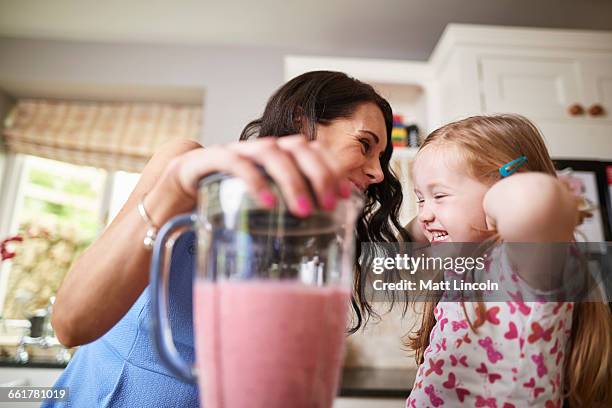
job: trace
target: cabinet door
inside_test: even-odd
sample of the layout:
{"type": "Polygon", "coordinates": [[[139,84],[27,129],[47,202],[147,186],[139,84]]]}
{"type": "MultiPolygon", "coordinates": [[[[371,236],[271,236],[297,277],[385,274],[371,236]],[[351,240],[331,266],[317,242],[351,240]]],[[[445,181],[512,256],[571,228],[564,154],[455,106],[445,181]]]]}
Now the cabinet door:
{"type": "Polygon", "coordinates": [[[582,103],[582,96],[580,66],[577,60],[561,58],[517,56],[483,56],[479,59],[484,111],[488,113],[498,113],[509,112],[523,114],[530,118],[558,119],[570,117],[567,111],[569,106],[575,103],[582,103]]]}
{"type": "Polygon", "coordinates": [[[584,159],[612,161],[612,126],[608,123],[602,122],[592,119],[590,120],[576,120],[571,123],[555,120],[534,120],[535,123],[541,131],[548,147],[551,157],[561,159],[584,159]]]}
{"type": "Polygon", "coordinates": [[[595,116],[586,115],[593,119],[593,122],[605,122],[612,125],[612,57],[607,57],[603,58],[594,58],[584,59],[581,64],[582,68],[585,93],[585,110],[598,103],[604,110],[602,114],[595,116]]]}

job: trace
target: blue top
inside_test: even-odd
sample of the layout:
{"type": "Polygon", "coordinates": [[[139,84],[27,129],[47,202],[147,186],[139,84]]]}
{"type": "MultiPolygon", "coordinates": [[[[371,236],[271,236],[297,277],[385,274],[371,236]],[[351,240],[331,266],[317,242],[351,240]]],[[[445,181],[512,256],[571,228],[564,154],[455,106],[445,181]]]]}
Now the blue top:
{"type": "MultiPolygon", "coordinates": [[[[78,349],[68,366],[55,384],[55,387],[69,387],[69,402],[44,402],[40,407],[112,407],[147,408],[176,406],[185,407],[199,407],[197,386],[185,383],[178,379],[163,366],[153,346],[149,327],[151,322],[150,297],[150,290],[148,286],[127,313],[112,329],[99,339],[78,349]]],[[[182,357],[192,363],[194,358],[192,311],[192,287],[195,253],[195,236],[192,231],[183,235],[176,243],[171,260],[169,314],[170,322],[176,347],[182,357]]]]}

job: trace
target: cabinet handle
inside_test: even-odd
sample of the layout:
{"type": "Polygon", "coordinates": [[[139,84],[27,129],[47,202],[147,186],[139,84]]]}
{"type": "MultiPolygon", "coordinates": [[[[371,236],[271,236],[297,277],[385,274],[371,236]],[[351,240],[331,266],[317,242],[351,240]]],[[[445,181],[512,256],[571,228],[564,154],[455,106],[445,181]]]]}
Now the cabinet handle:
{"type": "Polygon", "coordinates": [[[588,114],[594,117],[601,116],[605,114],[605,111],[603,107],[599,104],[595,104],[588,108],[588,114]]]}
{"type": "Polygon", "coordinates": [[[576,103],[571,105],[570,105],[568,109],[568,113],[572,116],[578,116],[584,114],[584,109],[581,104],[576,103]]]}

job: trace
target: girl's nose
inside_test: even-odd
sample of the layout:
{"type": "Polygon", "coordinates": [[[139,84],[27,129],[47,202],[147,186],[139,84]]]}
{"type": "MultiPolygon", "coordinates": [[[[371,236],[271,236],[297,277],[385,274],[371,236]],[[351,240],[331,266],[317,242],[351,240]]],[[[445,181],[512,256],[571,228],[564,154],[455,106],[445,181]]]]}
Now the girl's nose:
{"type": "Polygon", "coordinates": [[[423,203],[417,214],[417,219],[422,223],[430,223],[434,221],[435,217],[434,213],[426,203],[423,203]]]}

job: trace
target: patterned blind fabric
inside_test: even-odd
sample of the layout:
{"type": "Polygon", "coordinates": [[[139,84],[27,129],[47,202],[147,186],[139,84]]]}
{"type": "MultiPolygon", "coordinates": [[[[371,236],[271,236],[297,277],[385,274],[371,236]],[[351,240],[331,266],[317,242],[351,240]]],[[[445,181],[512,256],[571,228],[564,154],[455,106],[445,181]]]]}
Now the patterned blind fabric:
{"type": "Polygon", "coordinates": [[[38,156],[77,164],[104,168],[110,170],[120,170],[140,172],[157,147],[173,138],[199,139],[202,125],[202,107],[194,105],[159,103],[85,102],[32,99],[19,100],[6,119],[3,134],[8,149],[14,152],[38,156]]]}

